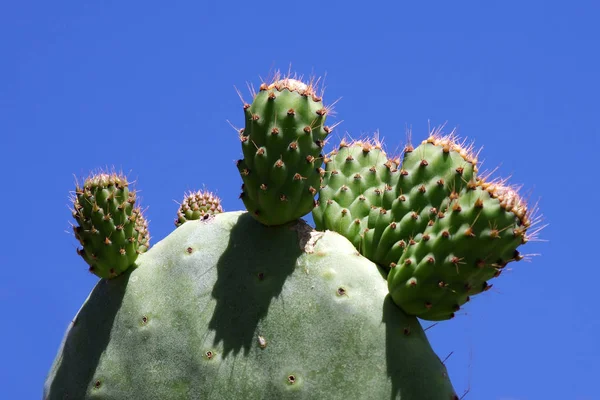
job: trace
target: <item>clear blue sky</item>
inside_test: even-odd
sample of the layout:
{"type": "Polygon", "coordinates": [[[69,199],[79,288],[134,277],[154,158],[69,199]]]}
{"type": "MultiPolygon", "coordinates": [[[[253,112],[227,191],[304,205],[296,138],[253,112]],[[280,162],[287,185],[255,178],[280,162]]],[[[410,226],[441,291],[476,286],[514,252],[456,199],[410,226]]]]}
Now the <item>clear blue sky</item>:
{"type": "Polygon", "coordinates": [[[471,400],[597,399],[600,354],[598,304],[599,286],[597,188],[599,83],[598,28],[599,6],[590,2],[518,1],[490,2],[472,1],[306,2],[259,1],[227,2],[175,1],[41,1],[19,0],[0,4],[0,166],[5,176],[0,198],[3,225],[0,234],[0,397],[7,399],[39,399],[43,382],[67,325],[97,281],[74,251],[77,243],[69,231],[68,192],[73,189],[74,175],[83,176],[96,167],[115,165],[135,179],[149,218],[153,244],[172,232],[177,203],[185,191],[205,186],[221,195],[226,211],[244,209],[238,195],[241,183],[234,162],[242,152],[235,132],[226,121],[242,126],[243,112],[233,85],[245,90],[246,81],[256,84],[275,67],[304,74],[326,75],[325,102],[337,100],[338,134],[364,135],[378,130],[392,152],[405,143],[405,128],[411,125],[415,142],[426,138],[428,125],[444,124],[483,147],[484,168],[496,168],[538,203],[549,226],[540,235],[549,242],[527,244],[523,253],[542,253],[531,261],[511,264],[512,271],[495,280],[493,290],[475,298],[456,319],[438,324],[427,332],[436,351],[446,362],[457,391],[471,400]]]}

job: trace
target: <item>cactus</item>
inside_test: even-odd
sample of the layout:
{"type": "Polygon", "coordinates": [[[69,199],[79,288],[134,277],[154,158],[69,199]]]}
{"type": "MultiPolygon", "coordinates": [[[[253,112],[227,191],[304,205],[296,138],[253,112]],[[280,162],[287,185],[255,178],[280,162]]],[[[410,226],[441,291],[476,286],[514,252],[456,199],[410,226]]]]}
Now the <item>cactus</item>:
{"type": "Polygon", "coordinates": [[[319,169],[322,164],[321,152],[330,129],[324,125],[328,110],[316,92],[316,86],[312,83],[306,84],[298,80],[287,77],[283,79],[276,78],[272,84],[263,83],[251,104],[244,104],[245,128],[239,131],[244,158],[237,161],[237,165],[243,181],[241,197],[246,207],[257,220],[266,225],[278,225],[295,220],[310,212],[314,206],[314,198],[320,186],[320,178],[319,169]]]}
{"type": "Polygon", "coordinates": [[[126,177],[120,174],[103,172],[92,175],[86,179],[82,187],[77,186],[73,200],[73,210],[72,214],[78,225],[74,225],[73,230],[82,247],[77,249],[78,254],[89,264],[89,271],[102,278],[113,278],[121,274],[133,265],[139,254],[147,250],[150,244],[147,223],[139,207],[135,207],[136,196],[135,191],[130,191],[126,177]]]}
{"type": "Polygon", "coordinates": [[[243,181],[241,197],[248,212],[223,212],[219,199],[208,191],[187,193],[177,213],[176,230],[149,250],[148,226],[125,177],[119,174],[92,174],[74,196],[75,235],[84,248],[78,251],[100,280],[70,325],[44,386],[44,399],[142,398],[147,399],[293,399],[326,398],[457,399],[443,364],[433,352],[417,319],[448,320],[473,296],[490,288],[489,280],[500,275],[506,264],[523,258],[517,248],[537,233],[528,232],[539,220],[513,187],[501,180],[478,176],[477,156],[452,134],[445,136],[437,131],[415,148],[406,146],[402,160],[387,156],[379,140],[344,141],[325,158],[320,154],[330,129],[324,125],[328,110],[316,93],[315,84],[277,75],[271,84],[262,84],[251,105],[245,103],[246,126],[240,130],[243,158],[236,163],[243,181]],[[312,211],[317,231],[297,219],[312,211]]]}
{"type": "Polygon", "coordinates": [[[378,267],[360,255],[349,241],[334,232],[317,232],[301,221],[278,227],[264,227],[245,212],[227,212],[204,220],[187,222],[139,258],[138,267],[115,279],[99,282],[71,324],[45,385],[44,399],[244,399],[357,399],[376,398],[409,400],[430,399],[457,399],[443,364],[433,352],[418,321],[399,310],[390,299],[385,282],[378,267]]]}
{"type": "Polygon", "coordinates": [[[362,245],[364,256],[385,267],[391,267],[397,264],[407,245],[420,240],[421,235],[431,220],[435,219],[443,201],[454,193],[459,193],[474,177],[477,161],[470,151],[458,144],[453,135],[443,136],[435,133],[415,149],[408,145],[404,151],[404,155],[400,168],[389,178],[388,186],[394,194],[392,206],[388,203],[371,211],[368,224],[369,230],[364,233],[362,245]]]}
{"type": "Polygon", "coordinates": [[[177,227],[190,220],[194,220],[203,219],[215,214],[223,212],[220,199],[212,193],[207,191],[195,191],[186,194],[177,212],[177,219],[175,219],[175,224],[177,227]]]}
{"type": "Polygon", "coordinates": [[[440,320],[452,318],[455,312],[474,295],[487,290],[492,286],[486,281],[500,275],[504,267],[510,262],[523,259],[516,247],[528,241],[525,234],[531,223],[523,201],[514,190],[501,183],[490,183],[480,180],[454,198],[447,198],[441,208],[444,215],[436,218],[424,231],[419,241],[405,250],[397,266],[389,272],[388,280],[390,292],[395,302],[408,313],[429,320],[440,320]]]}
{"type": "Polygon", "coordinates": [[[325,169],[322,173],[324,185],[320,188],[318,206],[313,209],[313,216],[317,230],[329,229],[341,234],[351,241],[359,249],[361,245],[363,231],[368,228],[367,223],[372,207],[379,207],[389,208],[394,197],[390,197],[391,187],[388,183],[399,164],[394,160],[389,160],[379,141],[375,140],[354,141],[349,144],[343,139],[337,150],[330,153],[325,159],[325,169]]]}
{"type": "Polygon", "coordinates": [[[361,143],[355,143],[347,150],[345,142],[327,163],[319,199],[319,207],[312,211],[317,228],[333,230],[347,237],[365,257],[390,270],[388,277],[389,290],[396,304],[409,314],[428,320],[450,319],[472,296],[489,289],[488,280],[498,276],[507,263],[522,259],[516,248],[526,242],[526,231],[531,226],[530,215],[524,202],[516,192],[503,183],[488,183],[478,175],[477,159],[470,146],[461,145],[453,134],[444,136],[436,132],[417,147],[406,146],[401,166],[387,158],[379,145],[375,157],[367,162],[368,146],[361,152],[361,143]],[[365,180],[359,170],[370,164],[372,180],[365,180]],[[365,160],[361,167],[360,158],[365,160]]]}

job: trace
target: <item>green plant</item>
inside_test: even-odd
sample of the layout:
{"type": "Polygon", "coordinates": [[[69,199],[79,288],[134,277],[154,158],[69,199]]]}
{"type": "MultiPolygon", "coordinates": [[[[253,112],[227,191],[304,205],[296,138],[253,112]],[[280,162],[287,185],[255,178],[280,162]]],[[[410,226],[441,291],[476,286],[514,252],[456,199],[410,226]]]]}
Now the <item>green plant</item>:
{"type": "Polygon", "coordinates": [[[135,207],[136,197],[135,191],[130,191],[127,179],[121,174],[100,172],[87,178],[82,186],[77,185],[73,201],[73,216],[77,223],[73,228],[75,236],[83,247],[77,250],[79,255],[89,264],[89,271],[102,278],[112,278],[118,276],[130,267],[135,261],[140,253],[145,252],[150,244],[147,223],[139,207],[135,207]]]}
{"type": "Polygon", "coordinates": [[[433,320],[447,319],[473,295],[490,288],[486,281],[498,275],[507,263],[522,258],[515,248],[527,241],[529,228],[535,220],[518,194],[503,181],[484,179],[477,175],[477,160],[470,148],[459,144],[454,136],[436,133],[415,148],[406,146],[402,160],[388,157],[377,140],[343,142],[325,158],[320,153],[330,129],[323,126],[327,111],[311,86],[279,75],[271,84],[263,84],[251,105],[245,104],[246,126],[240,133],[244,158],[237,163],[244,184],[242,198],[249,212],[222,212],[219,199],[208,192],[189,193],[177,211],[176,230],[148,250],[147,229],[124,177],[105,174],[90,178],[76,193],[73,214],[80,226],[74,229],[85,250],[81,253],[102,277],[70,325],[45,384],[44,398],[111,399],[233,399],[237,398],[292,399],[330,398],[458,399],[442,362],[433,352],[416,317],[433,320]],[[109,252],[103,240],[124,230],[115,221],[128,221],[126,240],[109,252]],[[317,231],[298,219],[312,210],[317,231]],[[120,245],[136,244],[125,252],[129,259],[118,258],[120,245]],[[95,226],[108,220],[114,221],[101,231],[95,226]]]}
{"type": "Polygon", "coordinates": [[[516,191],[501,180],[491,181],[478,176],[477,159],[470,146],[460,145],[454,135],[443,136],[438,131],[415,148],[406,146],[401,163],[387,158],[379,146],[359,142],[348,145],[343,143],[327,160],[318,206],[312,211],[317,228],[333,230],[347,237],[367,258],[389,270],[388,281],[390,293],[396,304],[410,314],[429,320],[448,320],[473,296],[491,288],[487,280],[497,277],[508,263],[522,259],[516,248],[527,242],[527,231],[531,225],[531,213],[516,191]]]}
{"type": "Polygon", "coordinates": [[[100,281],[73,321],[46,384],[46,398],[134,399],[337,399],[360,398],[453,399],[454,394],[445,367],[433,352],[416,318],[407,315],[396,307],[387,294],[386,284],[377,266],[358,254],[352,244],[340,235],[314,231],[302,221],[275,227],[265,227],[243,212],[226,212],[207,219],[187,222],[137,259],[135,268],[114,279],[100,281]]]}
{"type": "Polygon", "coordinates": [[[186,194],[177,212],[177,217],[174,224],[178,227],[187,221],[194,220],[203,219],[216,214],[223,212],[220,199],[212,193],[207,191],[197,191],[186,194]]]}
{"type": "Polygon", "coordinates": [[[296,79],[276,77],[272,84],[262,83],[251,104],[244,103],[245,128],[240,131],[240,137],[244,158],[237,161],[237,165],[243,181],[242,192],[240,196],[252,216],[265,225],[278,225],[301,217],[312,210],[320,182],[319,168],[322,163],[321,150],[331,129],[324,125],[327,113],[313,83],[306,84],[296,79]]]}

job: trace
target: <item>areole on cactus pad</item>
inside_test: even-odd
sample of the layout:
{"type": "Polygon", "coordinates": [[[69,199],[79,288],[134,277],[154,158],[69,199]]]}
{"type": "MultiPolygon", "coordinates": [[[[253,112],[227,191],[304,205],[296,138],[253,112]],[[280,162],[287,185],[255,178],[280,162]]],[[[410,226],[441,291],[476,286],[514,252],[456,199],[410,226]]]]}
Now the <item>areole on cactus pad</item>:
{"type": "Polygon", "coordinates": [[[44,399],[315,399],[364,398],[458,400],[443,364],[433,352],[417,319],[448,320],[473,296],[490,289],[489,280],[499,276],[507,264],[524,258],[517,249],[538,233],[536,213],[505,180],[480,177],[474,148],[459,142],[455,134],[443,135],[436,130],[416,148],[407,144],[401,157],[389,157],[378,139],[343,141],[326,157],[321,152],[332,129],[324,124],[331,107],[324,106],[315,83],[277,74],[273,80],[262,84],[250,103],[244,103],[245,127],[239,130],[243,156],[236,164],[243,182],[241,198],[248,212],[223,212],[220,198],[208,191],[187,192],[175,216],[176,230],[149,250],[148,226],[124,175],[113,173],[92,174],[75,192],[73,200],[74,234],[84,248],[77,250],[100,280],[70,325],[45,384],[44,399]],[[312,211],[316,231],[299,218],[312,211]]]}

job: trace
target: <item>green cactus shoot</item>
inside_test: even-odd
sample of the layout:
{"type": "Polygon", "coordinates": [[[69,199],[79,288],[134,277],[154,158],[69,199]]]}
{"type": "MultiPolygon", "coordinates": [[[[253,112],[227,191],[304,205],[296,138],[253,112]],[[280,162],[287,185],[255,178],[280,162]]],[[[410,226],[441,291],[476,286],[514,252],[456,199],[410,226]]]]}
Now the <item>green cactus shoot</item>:
{"type": "Polygon", "coordinates": [[[73,216],[77,223],[73,228],[75,235],[82,247],[76,251],[88,263],[90,271],[102,278],[112,278],[119,275],[132,266],[139,254],[145,252],[150,244],[147,223],[139,207],[135,207],[136,199],[136,192],[129,190],[129,184],[125,176],[121,174],[100,172],[87,178],[82,186],[77,185],[73,201],[73,216]]]}
{"type": "Polygon", "coordinates": [[[244,103],[245,128],[241,130],[240,137],[244,158],[238,161],[237,165],[243,181],[241,198],[252,216],[265,225],[280,225],[304,216],[312,210],[321,180],[319,169],[323,161],[322,148],[331,129],[324,124],[328,111],[317,92],[316,84],[312,82],[304,83],[296,79],[277,76],[271,84],[263,83],[251,104],[244,103]]]}
{"type": "Polygon", "coordinates": [[[459,400],[444,364],[435,354],[418,320],[448,320],[475,295],[485,292],[508,264],[523,259],[518,249],[537,233],[535,212],[506,180],[479,176],[477,154],[455,136],[436,131],[416,147],[407,144],[401,157],[388,156],[376,138],[341,142],[326,156],[322,151],[331,129],[324,124],[329,110],[317,94],[315,83],[278,76],[271,83],[263,83],[250,104],[244,104],[245,126],[240,132],[242,158],[236,163],[243,184],[241,198],[247,211],[223,212],[220,198],[208,191],[188,192],[174,215],[176,230],[150,248],[148,227],[126,178],[120,174],[95,173],[76,188],[73,200],[74,234],[83,247],[78,251],[92,272],[101,278],[69,326],[44,386],[44,399],[356,399],[459,400]],[[313,212],[316,230],[299,218],[313,212]]]}

